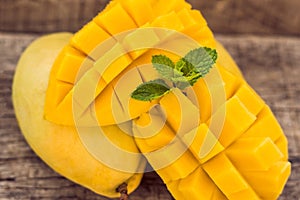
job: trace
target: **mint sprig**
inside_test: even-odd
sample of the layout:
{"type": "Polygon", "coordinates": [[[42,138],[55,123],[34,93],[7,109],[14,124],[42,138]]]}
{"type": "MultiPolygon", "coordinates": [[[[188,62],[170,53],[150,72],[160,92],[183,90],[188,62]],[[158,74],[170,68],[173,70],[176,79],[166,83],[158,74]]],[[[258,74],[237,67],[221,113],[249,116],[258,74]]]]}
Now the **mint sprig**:
{"type": "MultiPolygon", "coordinates": [[[[174,86],[182,90],[187,87],[192,86],[201,78],[208,74],[213,65],[216,63],[217,57],[217,53],[215,49],[205,47],[201,47],[190,51],[182,58],[178,62],[174,63],[171,59],[164,55],[156,55],[152,56],[152,62],[153,66],[162,77],[167,80],[172,82],[174,86]]],[[[132,98],[143,101],[149,101],[160,98],[167,93],[171,89],[166,83],[163,79],[157,79],[147,82],[146,82],[137,87],[135,91],[131,95],[132,98]]]]}

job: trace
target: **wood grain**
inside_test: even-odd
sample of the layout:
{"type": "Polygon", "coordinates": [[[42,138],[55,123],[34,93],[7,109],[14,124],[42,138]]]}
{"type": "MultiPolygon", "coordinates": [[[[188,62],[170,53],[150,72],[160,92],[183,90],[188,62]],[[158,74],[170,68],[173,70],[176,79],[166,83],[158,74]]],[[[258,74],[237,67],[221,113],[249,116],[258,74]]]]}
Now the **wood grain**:
{"type": "Polygon", "coordinates": [[[233,0],[211,0],[207,1],[203,0],[188,0],[195,8],[200,9],[207,20],[209,25],[214,32],[230,34],[259,34],[268,35],[272,34],[281,35],[300,35],[300,15],[298,11],[300,4],[299,0],[233,0]]]}
{"type": "MultiPolygon", "coordinates": [[[[193,7],[202,11],[213,31],[218,33],[235,34],[244,33],[263,34],[300,35],[300,15],[298,11],[300,7],[300,0],[208,0],[188,0],[193,6],[193,7]]],[[[98,13],[106,4],[109,0],[12,0],[0,0],[0,31],[19,32],[36,32],[41,33],[61,31],[77,31],[85,23],[98,13]]]]}
{"type": "MultiPolygon", "coordinates": [[[[229,36],[217,35],[217,37],[227,48],[231,53],[241,68],[246,78],[249,82],[267,102],[275,113],[287,136],[289,141],[289,146],[290,160],[292,163],[292,174],[285,188],[280,200],[299,200],[300,196],[300,121],[300,43],[300,38],[282,37],[229,36]]],[[[97,195],[90,191],[78,185],[71,182],[53,171],[40,160],[34,153],[27,144],[19,130],[14,114],[11,98],[11,87],[15,68],[18,60],[21,53],[29,43],[40,35],[18,34],[0,34],[0,144],[1,148],[0,155],[0,199],[23,200],[35,199],[50,200],[56,199],[65,200],[79,200],[83,199],[88,200],[108,200],[107,198],[97,195]]],[[[155,172],[145,174],[140,187],[131,195],[130,200],[168,200],[172,199],[162,182],[155,172]]]]}

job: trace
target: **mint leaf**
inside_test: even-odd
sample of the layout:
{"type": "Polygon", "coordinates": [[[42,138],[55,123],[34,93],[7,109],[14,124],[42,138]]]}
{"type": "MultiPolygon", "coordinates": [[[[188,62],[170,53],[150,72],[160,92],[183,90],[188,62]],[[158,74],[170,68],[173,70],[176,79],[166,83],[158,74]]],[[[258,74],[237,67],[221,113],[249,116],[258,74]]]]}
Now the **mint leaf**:
{"type": "Polygon", "coordinates": [[[167,79],[170,80],[171,80],[172,77],[174,77],[174,71],[175,65],[171,59],[164,55],[156,55],[152,56],[152,63],[154,67],[162,77],[167,79]]]}
{"type": "Polygon", "coordinates": [[[207,47],[203,47],[205,50],[210,56],[214,62],[215,64],[216,62],[216,61],[218,57],[217,51],[214,49],[209,48],[207,47]]]}
{"type": "Polygon", "coordinates": [[[203,77],[208,73],[210,69],[215,63],[217,58],[217,54],[216,50],[205,47],[201,47],[191,51],[187,54],[185,55],[184,59],[193,66],[195,67],[195,71],[201,75],[201,77],[203,77]]]}
{"type": "Polygon", "coordinates": [[[152,81],[146,82],[138,86],[135,91],[131,94],[131,97],[137,100],[144,101],[149,101],[160,98],[161,97],[167,93],[170,89],[168,85],[166,84],[164,80],[160,79],[157,79],[152,81]]]}
{"type": "Polygon", "coordinates": [[[175,65],[175,69],[181,72],[182,72],[183,76],[187,76],[194,71],[195,71],[195,67],[193,65],[183,58],[181,58],[175,65]]]}

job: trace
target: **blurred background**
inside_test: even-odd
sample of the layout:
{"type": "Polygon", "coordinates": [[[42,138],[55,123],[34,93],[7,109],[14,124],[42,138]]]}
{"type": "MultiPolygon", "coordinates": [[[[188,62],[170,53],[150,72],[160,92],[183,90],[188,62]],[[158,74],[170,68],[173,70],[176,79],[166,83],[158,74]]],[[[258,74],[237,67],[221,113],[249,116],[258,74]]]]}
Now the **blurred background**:
{"type": "MultiPolygon", "coordinates": [[[[299,13],[300,5],[300,0],[188,0],[196,9],[200,9],[207,20],[209,25],[215,33],[230,34],[240,34],[279,35],[300,36],[300,17],[299,13]]],[[[18,32],[45,33],[61,31],[70,31],[74,32],[87,22],[101,10],[107,4],[108,0],[0,0],[0,32],[18,32]]]]}

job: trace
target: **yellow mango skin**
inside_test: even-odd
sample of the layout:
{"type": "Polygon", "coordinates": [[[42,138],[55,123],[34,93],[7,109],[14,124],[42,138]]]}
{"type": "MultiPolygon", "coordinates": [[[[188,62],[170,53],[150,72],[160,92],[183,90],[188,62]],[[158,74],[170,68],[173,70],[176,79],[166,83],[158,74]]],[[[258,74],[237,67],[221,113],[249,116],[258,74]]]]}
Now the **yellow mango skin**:
{"type": "MultiPolygon", "coordinates": [[[[74,127],[60,126],[47,121],[43,119],[45,94],[47,87],[50,70],[55,58],[72,35],[69,33],[60,33],[42,37],[31,44],[23,54],[18,64],[13,84],[13,102],[17,119],[23,134],[29,144],[39,157],[56,171],[71,180],[90,189],[99,194],[109,197],[118,197],[119,195],[115,190],[118,186],[124,182],[128,183],[129,192],[132,192],[139,184],[143,174],[127,173],[111,169],[94,158],[83,146],[75,128],[74,127]]],[[[128,142],[133,142],[132,139],[127,138],[128,142]]],[[[122,141],[126,144],[126,138],[122,141]]]]}

